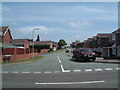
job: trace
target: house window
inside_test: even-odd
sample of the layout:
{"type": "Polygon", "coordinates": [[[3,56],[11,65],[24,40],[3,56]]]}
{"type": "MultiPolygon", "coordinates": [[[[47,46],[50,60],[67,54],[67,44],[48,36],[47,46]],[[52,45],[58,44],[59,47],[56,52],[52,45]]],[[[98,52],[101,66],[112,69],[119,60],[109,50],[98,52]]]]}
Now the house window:
{"type": "Polygon", "coordinates": [[[112,36],[112,40],[115,40],[115,33],[113,33],[112,36]]]}

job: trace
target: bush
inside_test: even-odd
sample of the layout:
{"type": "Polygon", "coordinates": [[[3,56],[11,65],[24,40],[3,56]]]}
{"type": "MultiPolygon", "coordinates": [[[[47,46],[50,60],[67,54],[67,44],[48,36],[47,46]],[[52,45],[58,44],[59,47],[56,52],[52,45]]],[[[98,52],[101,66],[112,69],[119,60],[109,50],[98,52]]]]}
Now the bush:
{"type": "MultiPolygon", "coordinates": [[[[34,48],[38,50],[38,52],[41,52],[41,49],[51,49],[49,47],[51,46],[49,45],[34,45],[34,48]]],[[[32,45],[30,45],[30,48],[32,48],[32,45]]]]}

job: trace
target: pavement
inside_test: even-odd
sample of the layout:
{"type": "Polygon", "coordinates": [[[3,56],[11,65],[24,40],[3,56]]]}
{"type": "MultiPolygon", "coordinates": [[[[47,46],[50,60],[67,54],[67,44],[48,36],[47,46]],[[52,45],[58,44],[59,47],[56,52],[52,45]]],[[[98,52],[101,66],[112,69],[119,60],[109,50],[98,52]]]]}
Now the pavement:
{"type": "Polygon", "coordinates": [[[1,72],[2,74],[2,80],[3,88],[102,88],[118,88],[118,72],[120,69],[118,66],[120,64],[116,63],[103,63],[98,60],[102,60],[101,58],[97,58],[97,61],[93,62],[78,62],[71,60],[71,57],[66,54],[64,50],[61,50],[61,51],[54,53],[48,54],[44,54],[45,57],[40,60],[33,62],[31,62],[16,64],[3,65],[2,68],[3,72],[1,72]]]}
{"type": "Polygon", "coordinates": [[[99,58],[97,58],[96,62],[107,63],[115,63],[120,64],[120,60],[107,59],[99,58]]]}

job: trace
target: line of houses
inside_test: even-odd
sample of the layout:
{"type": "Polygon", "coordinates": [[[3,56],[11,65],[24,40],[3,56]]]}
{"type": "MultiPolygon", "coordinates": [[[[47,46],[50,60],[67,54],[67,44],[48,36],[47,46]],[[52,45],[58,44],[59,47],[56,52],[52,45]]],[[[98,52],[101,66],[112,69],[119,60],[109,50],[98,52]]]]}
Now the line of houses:
{"type": "MultiPolygon", "coordinates": [[[[8,26],[0,26],[0,60],[1,60],[0,62],[8,62],[15,61],[24,60],[28,59],[32,57],[33,53],[32,45],[33,41],[31,41],[28,39],[13,39],[11,34],[10,27],[8,26]]],[[[53,50],[55,51],[58,47],[58,46],[57,42],[51,41],[34,41],[34,55],[36,56],[36,55],[46,52],[50,52],[48,51],[53,50]],[[39,48],[41,50],[38,50],[38,48],[36,48],[35,47],[36,46],[40,46],[43,48],[39,48]],[[45,47],[46,46],[48,47],[45,47]]]]}
{"type": "Polygon", "coordinates": [[[105,58],[120,58],[120,28],[116,30],[111,33],[99,33],[95,36],[91,37],[93,38],[87,38],[89,39],[85,40],[84,41],[79,43],[73,42],[72,45],[76,47],[85,48],[91,48],[92,50],[101,52],[103,57],[103,58],[107,59],[105,58]]]}

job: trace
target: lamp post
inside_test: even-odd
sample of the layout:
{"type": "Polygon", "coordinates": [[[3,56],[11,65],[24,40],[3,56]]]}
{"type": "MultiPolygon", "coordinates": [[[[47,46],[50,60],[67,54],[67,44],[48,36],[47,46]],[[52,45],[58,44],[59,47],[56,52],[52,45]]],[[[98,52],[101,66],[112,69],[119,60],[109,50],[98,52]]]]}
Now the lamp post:
{"type": "Polygon", "coordinates": [[[32,49],[33,59],[34,61],[34,39],[33,41],[34,37],[34,32],[35,30],[39,30],[39,28],[35,28],[34,30],[33,28],[32,34],[32,38],[33,42],[32,45],[32,49]]]}

